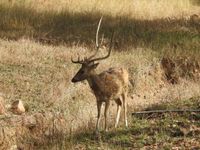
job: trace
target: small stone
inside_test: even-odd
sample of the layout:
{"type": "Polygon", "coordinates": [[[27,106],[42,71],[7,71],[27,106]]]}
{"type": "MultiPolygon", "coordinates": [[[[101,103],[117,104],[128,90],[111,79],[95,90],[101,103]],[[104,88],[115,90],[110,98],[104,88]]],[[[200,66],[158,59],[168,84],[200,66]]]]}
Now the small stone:
{"type": "Polygon", "coordinates": [[[25,112],[25,109],[23,104],[21,100],[16,100],[18,101],[14,101],[11,105],[11,111],[15,114],[21,115],[22,114],[25,112]]]}

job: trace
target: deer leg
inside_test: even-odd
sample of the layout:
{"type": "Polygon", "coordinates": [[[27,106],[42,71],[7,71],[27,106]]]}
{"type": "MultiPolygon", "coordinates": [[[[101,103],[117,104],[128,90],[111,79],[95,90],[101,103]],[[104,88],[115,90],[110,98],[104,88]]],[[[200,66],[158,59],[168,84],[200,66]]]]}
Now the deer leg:
{"type": "Polygon", "coordinates": [[[107,128],[107,120],[108,110],[110,103],[110,101],[106,101],[105,106],[104,116],[105,118],[105,131],[109,130],[107,128]]]}
{"type": "Polygon", "coordinates": [[[117,104],[117,113],[115,125],[115,128],[117,128],[119,122],[121,110],[122,102],[120,99],[120,98],[116,99],[115,101],[117,104]]]}
{"type": "Polygon", "coordinates": [[[97,119],[96,128],[96,132],[100,131],[99,130],[99,126],[101,115],[101,110],[102,102],[98,102],[97,100],[97,112],[98,110],[97,115],[97,119]]]}
{"type": "Polygon", "coordinates": [[[122,95],[123,102],[124,114],[124,122],[126,127],[128,127],[127,114],[127,100],[126,102],[127,96],[127,92],[124,92],[122,95]]]}

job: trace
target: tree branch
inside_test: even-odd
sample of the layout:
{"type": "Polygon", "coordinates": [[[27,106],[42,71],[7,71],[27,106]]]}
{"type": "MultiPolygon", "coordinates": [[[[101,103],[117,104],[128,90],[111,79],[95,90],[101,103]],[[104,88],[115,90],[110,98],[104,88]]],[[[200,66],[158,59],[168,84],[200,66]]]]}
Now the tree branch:
{"type": "Polygon", "coordinates": [[[135,112],[131,114],[134,115],[141,114],[145,114],[160,113],[166,113],[175,112],[179,113],[186,112],[200,112],[200,109],[187,109],[183,110],[175,109],[173,110],[155,110],[145,111],[135,112]]]}

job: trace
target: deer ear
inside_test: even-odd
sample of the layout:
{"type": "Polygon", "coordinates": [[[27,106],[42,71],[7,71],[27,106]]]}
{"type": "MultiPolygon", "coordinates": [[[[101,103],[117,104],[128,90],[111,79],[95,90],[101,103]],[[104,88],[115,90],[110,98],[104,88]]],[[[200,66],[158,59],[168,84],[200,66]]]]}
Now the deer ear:
{"type": "Polygon", "coordinates": [[[92,69],[96,69],[99,64],[100,63],[97,63],[92,65],[92,69]]]}

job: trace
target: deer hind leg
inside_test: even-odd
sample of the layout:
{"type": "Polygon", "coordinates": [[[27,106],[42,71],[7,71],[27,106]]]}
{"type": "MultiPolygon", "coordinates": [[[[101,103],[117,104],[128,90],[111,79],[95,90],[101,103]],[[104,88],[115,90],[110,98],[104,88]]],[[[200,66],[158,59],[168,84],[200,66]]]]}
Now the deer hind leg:
{"type": "Polygon", "coordinates": [[[106,101],[105,106],[105,110],[104,114],[105,120],[105,131],[109,130],[107,128],[107,122],[108,110],[110,103],[110,101],[106,101]]]}
{"type": "Polygon", "coordinates": [[[101,115],[101,110],[102,102],[97,101],[97,112],[98,110],[97,115],[97,119],[96,128],[96,132],[97,134],[99,130],[99,126],[101,115]]]}
{"type": "Polygon", "coordinates": [[[127,99],[126,101],[127,97],[127,92],[124,92],[122,95],[123,102],[124,116],[124,122],[126,127],[128,127],[127,113],[127,99]]]}
{"type": "Polygon", "coordinates": [[[117,113],[115,125],[115,128],[117,128],[119,122],[121,110],[122,104],[122,100],[121,102],[120,98],[116,99],[115,101],[117,104],[117,113]]]}

